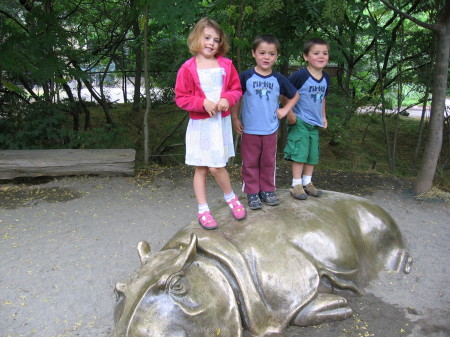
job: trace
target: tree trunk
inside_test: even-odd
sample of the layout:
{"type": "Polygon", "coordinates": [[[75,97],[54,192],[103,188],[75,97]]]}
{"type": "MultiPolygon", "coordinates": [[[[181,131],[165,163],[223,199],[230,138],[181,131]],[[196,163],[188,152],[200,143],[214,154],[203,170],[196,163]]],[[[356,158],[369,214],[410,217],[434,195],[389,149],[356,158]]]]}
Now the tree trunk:
{"type": "MultiPolygon", "coordinates": [[[[414,168],[417,168],[420,154],[420,151],[422,147],[423,138],[425,126],[425,119],[426,113],[429,97],[430,88],[431,84],[429,83],[428,83],[425,89],[425,92],[423,102],[421,118],[419,126],[417,142],[415,151],[414,164],[414,168]]],[[[430,80],[429,82],[431,81],[431,77],[430,75],[430,80]]]]}
{"type": "Polygon", "coordinates": [[[77,102],[76,102],[70,87],[67,83],[63,83],[62,85],[67,94],[69,102],[71,103],[71,108],[70,113],[73,117],[73,130],[76,132],[80,131],[79,130],[79,108],[77,102]]]}
{"type": "Polygon", "coordinates": [[[82,108],[84,113],[85,113],[85,119],[84,130],[87,130],[92,127],[91,126],[90,112],[87,106],[82,97],[81,91],[82,89],[82,83],[80,79],[77,79],[77,91],[78,99],[79,103],[82,108]]]}
{"type": "Polygon", "coordinates": [[[148,57],[148,34],[149,12],[149,5],[147,4],[145,5],[144,36],[144,76],[145,84],[146,102],[146,106],[144,116],[143,126],[144,130],[144,163],[147,165],[149,162],[149,137],[148,122],[149,114],[151,107],[150,86],[149,71],[148,66],[149,62],[148,57]]]}
{"type": "Polygon", "coordinates": [[[425,145],[423,159],[414,186],[414,192],[418,195],[431,190],[442,146],[443,136],[443,127],[445,104],[447,85],[450,50],[450,14],[447,12],[443,23],[441,20],[440,30],[436,32],[436,55],[434,67],[434,83],[432,87],[432,97],[430,117],[430,125],[427,139],[425,145]]]}
{"type": "Polygon", "coordinates": [[[89,92],[100,105],[104,111],[106,120],[108,124],[112,125],[114,124],[110,113],[108,105],[105,99],[104,99],[97,94],[94,89],[91,83],[87,80],[83,79],[83,83],[84,83],[89,92]]]}
{"type": "Polygon", "coordinates": [[[381,102],[381,110],[382,108],[381,114],[385,140],[387,156],[388,163],[390,172],[393,173],[393,157],[391,154],[390,141],[389,130],[387,125],[385,104],[385,100],[384,89],[385,91],[384,82],[384,73],[380,66],[379,54],[378,49],[378,40],[376,40],[374,49],[377,68],[378,78],[378,87],[380,92],[381,102]]]}
{"type": "Polygon", "coordinates": [[[135,64],[135,73],[134,88],[133,103],[132,112],[139,112],[140,108],[140,104],[141,94],[140,92],[141,88],[141,84],[142,62],[142,43],[138,42],[140,38],[139,18],[137,17],[133,24],[133,33],[136,41],[135,54],[136,59],[135,64]]]}

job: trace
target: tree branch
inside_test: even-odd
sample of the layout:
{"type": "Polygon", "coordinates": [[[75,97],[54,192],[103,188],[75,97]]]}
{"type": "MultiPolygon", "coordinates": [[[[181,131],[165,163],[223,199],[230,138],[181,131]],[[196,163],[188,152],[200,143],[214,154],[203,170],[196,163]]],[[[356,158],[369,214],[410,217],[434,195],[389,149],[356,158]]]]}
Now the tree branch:
{"type": "Polygon", "coordinates": [[[14,17],[10,14],[2,10],[0,10],[0,13],[4,14],[4,15],[12,20],[20,27],[26,32],[28,32],[27,28],[19,21],[14,17]]]}
{"type": "Polygon", "coordinates": [[[386,6],[391,9],[398,14],[406,18],[420,26],[427,29],[437,32],[439,31],[439,27],[435,24],[429,24],[417,19],[410,15],[402,11],[395,7],[385,0],[379,0],[386,6]]]}

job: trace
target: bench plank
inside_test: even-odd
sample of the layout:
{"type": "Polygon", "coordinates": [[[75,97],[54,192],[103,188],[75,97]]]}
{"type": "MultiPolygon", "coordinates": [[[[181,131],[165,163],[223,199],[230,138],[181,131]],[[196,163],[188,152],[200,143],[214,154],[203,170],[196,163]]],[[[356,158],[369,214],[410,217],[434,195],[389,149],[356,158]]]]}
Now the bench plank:
{"type": "Polygon", "coordinates": [[[85,175],[90,174],[106,176],[135,176],[135,159],[136,151],[133,149],[53,149],[51,150],[0,150],[0,179],[10,179],[21,177],[55,176],[78,175],[85,175]]]}

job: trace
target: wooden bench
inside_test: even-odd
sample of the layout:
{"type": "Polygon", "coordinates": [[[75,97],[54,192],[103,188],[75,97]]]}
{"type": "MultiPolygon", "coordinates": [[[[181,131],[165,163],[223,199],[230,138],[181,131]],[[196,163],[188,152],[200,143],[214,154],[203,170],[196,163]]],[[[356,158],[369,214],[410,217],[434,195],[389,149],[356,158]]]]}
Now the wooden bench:
{"type": "Polygon", "coordinates": [[[0,150],[0,179],[11,179],[21,177],[57,176],[80,175],[90,175],[88,174],[107,176],[134,176],[135,172],[135,159],[136,151],[133,149],[56,149],[54,150],[0,150]]]}

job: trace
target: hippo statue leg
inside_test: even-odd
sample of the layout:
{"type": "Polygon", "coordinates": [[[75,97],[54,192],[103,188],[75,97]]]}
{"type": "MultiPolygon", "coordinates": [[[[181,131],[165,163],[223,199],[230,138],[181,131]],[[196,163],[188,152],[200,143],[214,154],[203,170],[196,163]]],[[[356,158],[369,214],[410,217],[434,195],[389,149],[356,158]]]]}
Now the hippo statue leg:
{"type": "Polygon", "coordinates": [[[292,321],[290,324],[300,326],[308,326],[321,324],[321,323],[345,319],[351,316],[353,312],[351,308],[349,307],[346,299],[338,295],[323,293],[319,293],[316,297],[303,308],[292,321]]]}

